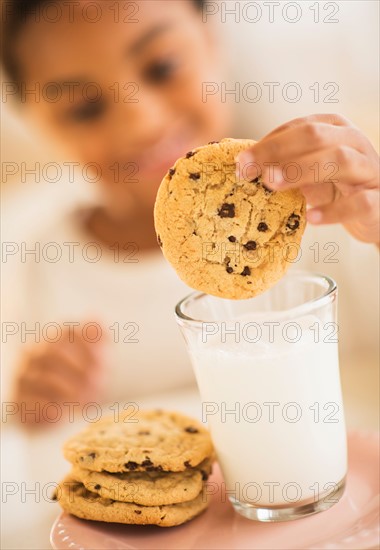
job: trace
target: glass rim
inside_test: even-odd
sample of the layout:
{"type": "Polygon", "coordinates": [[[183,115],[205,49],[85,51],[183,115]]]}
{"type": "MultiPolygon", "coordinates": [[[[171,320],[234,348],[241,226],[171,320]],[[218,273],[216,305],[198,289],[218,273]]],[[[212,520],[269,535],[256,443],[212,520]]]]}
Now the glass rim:
{"type": "MultiPolygon", "coordinates": [[[[335,295],[337,290],[337,283],[332,277],[318,272],[311,272],[298,270],[289,272],[284,275],[284,278],[291,276],[298,277],[302,277],[312,279],[324,280],[328,286],[321,295],[296,306],[283,311],[284,314],[290,314],[295,315],[307,313],[317,308],[325,305],[331,301],[331,297],[335,295]]],[[[178,302],[175,307],[175,314],[178,320],[184,321],[191,324],[196,325],[204,323],[216,323],[219,321],[213,320],[199,319],[195,319],[188,316],[182,311],[183,306],[190,301],[194,301],[209,296],[218,300],[224,300],[226,299],[211,295],[201,291],[193,291],[178,302]]],[[[277,285],[273,285],[268,291],[269,291],[277,285]]],[[[231,300],[238,302],[241,300],[231,300]]]]}

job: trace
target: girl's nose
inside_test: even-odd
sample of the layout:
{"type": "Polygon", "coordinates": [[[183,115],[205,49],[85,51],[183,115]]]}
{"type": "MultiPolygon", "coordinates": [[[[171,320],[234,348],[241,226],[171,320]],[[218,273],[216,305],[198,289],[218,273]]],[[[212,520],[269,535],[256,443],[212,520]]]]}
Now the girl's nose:
{"type": "Polygon", "coordinates": [[[170,115],[168,104],[158,92],[153,90],[149,90],[140,86],[136,83],[129,83],[120,88],[119,96],[114,98],[114,102],[112,108],[113,115],[109,118],[113,119],[111,125],[113,139],[118,141],[122,148],[128,147],[128,149],[137,150],[155,143],[162,135],[167,127],[170,120],[170,115]]]}

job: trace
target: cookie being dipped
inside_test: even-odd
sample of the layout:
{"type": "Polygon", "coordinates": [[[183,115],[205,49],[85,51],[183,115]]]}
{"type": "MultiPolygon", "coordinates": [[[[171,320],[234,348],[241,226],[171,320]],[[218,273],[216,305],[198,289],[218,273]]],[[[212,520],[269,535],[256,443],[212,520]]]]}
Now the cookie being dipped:
{"type": "Polygon", "coordinates": [[[306,223],[305,214],[306,208],[305,199],[299,190],[295,189],[279,192],[271,191],[259,177],[252,180],[245,179],[236,175],[236,157],[242,151],[254,145],[255,141],[227,138],[195,149],[176,162],[163,179],[158,192],[154,212],[157,239],[164,255],[184,282],[195,289],[215,296],[231,299],[244,299],[253,297],[272,287],[284,274],[299,253],[299,247],[306,223]]]}

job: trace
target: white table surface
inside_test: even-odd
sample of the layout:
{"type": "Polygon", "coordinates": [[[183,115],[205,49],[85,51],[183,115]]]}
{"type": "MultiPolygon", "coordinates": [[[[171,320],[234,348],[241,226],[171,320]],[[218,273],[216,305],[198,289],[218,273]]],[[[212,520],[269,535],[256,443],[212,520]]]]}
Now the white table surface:
{"type": "MultiPolygon", "coordinates": [[[[17,426],[3,423],[1,452],[2,456],[2,486],[3,490],[1,524],[2,540],[1,549],[6,550],[16,549],[21,550],[50,550],[49,535],[52,524],[60,510],[58,505],[48,500],[54,483],[60,480],[69,470],[69,464],[62,458],[61,446],[66,439],[80,429],[80,423],[75,423],[52,427],[42,433],[27,434],[17,426]],[[6,490],[15,491],[14,495],[6,494],[6,490]],[[26,492],[36,489],[36,494],[26,492]]],[[[342,371],[342,380],[346,418],[348,429],[360,429],[379,430],[379,374],[377,368],[364,362],[360,364],[345,365],[342,371]]],[[[139,407],[160,407],[182,411],[194,417],[201,418],[201,403],[197,390],[183,390],[172,394],[159,395],[138,400],[139,407]]]]}

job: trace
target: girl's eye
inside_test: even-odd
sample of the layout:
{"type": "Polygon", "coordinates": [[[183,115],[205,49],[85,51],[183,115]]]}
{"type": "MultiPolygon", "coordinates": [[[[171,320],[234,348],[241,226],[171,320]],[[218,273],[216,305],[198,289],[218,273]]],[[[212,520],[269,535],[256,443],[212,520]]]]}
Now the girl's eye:
{"type": "Polygon", "coordinates": [[[164,61],[156,62],[150,65],[145,71],[145,78],[149,81],[153,83],[161,83],[169,80],[176,71],[178,67],[178,63],[174,60],[166,60],[164,61]]]}
{"type": "Polygon", "coordinates": [[[84,122],[96,119],[102,115],[105,108],[103,102],[99,101],[95,101],[93,102],[88,102],[84,103],[72,108],[69,114],[69,117],[76,122],[84,122]]]}

